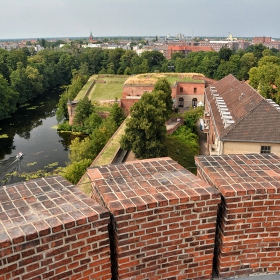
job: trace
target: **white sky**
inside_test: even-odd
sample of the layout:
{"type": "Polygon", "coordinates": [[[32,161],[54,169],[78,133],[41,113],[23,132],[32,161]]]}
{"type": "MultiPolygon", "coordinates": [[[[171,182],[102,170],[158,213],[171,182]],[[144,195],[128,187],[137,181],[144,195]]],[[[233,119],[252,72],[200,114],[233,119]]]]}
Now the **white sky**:
{"type": "Polygon", "coordinates": [[[94,36],[161,36],[183,34],[187,36],[216,36],[227,37],[230,32],[235,37],[270,36],[274,38],[280,38],[280,0],[0,0],[0,39],[27,38],[72,37],[88,37],[91,31],[94,36]]]}

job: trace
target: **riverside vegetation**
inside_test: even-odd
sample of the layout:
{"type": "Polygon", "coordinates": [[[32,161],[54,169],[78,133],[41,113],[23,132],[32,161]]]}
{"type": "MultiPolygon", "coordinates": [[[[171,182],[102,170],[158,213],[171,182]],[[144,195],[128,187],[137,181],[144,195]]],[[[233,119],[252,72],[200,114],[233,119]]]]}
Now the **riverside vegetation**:
{"type": "MultiPolygon", "coordinates": [[[[191,53],[186,57],[179,53],[173,54],[172,59],[168,60],[158,51],[145,52],[139,57],[135,52],[119,48],[114,50],[103,50],[99,48],[80,48],[80,42],[72,42],[60,50],[55,44],[48,43],[47,48],[35,54],[27,48],[9,51],[0,49],[0,95],[1,99],[0,110],[0,120],[7,118],[16,111],[19,106],[24,106],[25,103],[39,95],[47,94],[48,90],[64,86],[65,91],[62,95],[58,104],[57,119],[61,121],[68,118],[66,104],[68,99],[73,100],[92,74],[110,74],[127,75],[151,72],[196,72],[201,73],[210,78],[220,79],[230,73],[241,79],[250,80],[250,84],[266,98],[270,98],[279,103],[280,97],[280,52],[274,49],[270,50],[260,44],[251,46],[245,51],[233,51],[229,49],[222,49],[218,52],[203,52],[191,53]]],[[[93,102],[93,108],[82,121],[77,121],[74,127],[69,127],[67,123],[61,125],[61,129],[81,132],[90,135],[90,141],[96,138],[94,147],[91,148],[93,158],[98,151],[104,145],[118,125],[113,115],[117,107],[112,108],[113,112],[108,119],[100,119],[98,115],[98,105],[93,102]]],[[[66,167],[66,174],[74,174],[76,169],[72,169],[74,165],[77,170],[84,169],[93,159],[74,157],[75,145],[90,145],[88,139],[75,139],[71,146],[70,161],[74,164],[66,167]]],[[[174,157],[184,158],[183,148],[174,148],[168,142],[168,153],[174,153],[174,157]]],[[[184,129],[180,129],[174,135],[166,137],[164,141],[169,141],[170,137],[182,141],[184,137],[176,134],[184,129]]],[[[194,141],[195,135],[183,141],[187,143],[194,141]]],[[[73,182],[78,180],[76,174],[74,179],[69,175],[69,180],[73,182]]],[[[0,139],[6,136],[0,134],[0,139]]],[[[191,134],[193,130],[188,126],[191,134]]],[[[193,163],[185,164],[189,166],[193,163]]],[[[185,130],[182,135],[186,134],[185,130]]]]}

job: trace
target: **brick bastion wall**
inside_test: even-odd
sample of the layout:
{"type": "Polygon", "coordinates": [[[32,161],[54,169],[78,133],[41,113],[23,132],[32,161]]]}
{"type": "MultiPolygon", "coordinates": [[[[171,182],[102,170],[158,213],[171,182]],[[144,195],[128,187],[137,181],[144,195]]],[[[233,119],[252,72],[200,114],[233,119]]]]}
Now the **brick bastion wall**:
{"type": "Polygon", "coordinates": [[[111,213],[111,222],[110,226],[111,240],[114,250],[112,254],[112,275],[117,279],[211,279],[217,209],[220,198],[219,192],[169,158],[160,158],[115,165],[111,165],[88,169],[88,174],[92,182],[93,198],[103,206],[109,209],[111,213]]]}
{"type": "Polygon", "coordinates": [[[197,157],[198,177],[194,175],[169,158],[161,158],[88,168],[87,172],[92,184],[92,198],[87,197],[77,188],[61,177],[48,177],[0,187],[0,280],[13,279],[19,280],[28,279],[122,279],[131,280],[142,279],[151,280],[160,279],[171,280],[180,279],[211,280],[213,268],[221,279],[243,275],[279,273],[280,263],[280,158],[272,154],[256,155],[202,156],[197,157]]]}
{"type": "Polygon", "coordinates": [[[202,178],[221,192],[221,204],[219,205],[216,236],[214,264],[214,269],[221,278],[230,277],[236,277],[242,275],[273,273],[279,273],[280,265],[280,158],[272,154],[254,154],[250,155],[235,155],[206,157],[200,156],[196,158],[196,163],[198,167],[198,176],[202,178]]]}

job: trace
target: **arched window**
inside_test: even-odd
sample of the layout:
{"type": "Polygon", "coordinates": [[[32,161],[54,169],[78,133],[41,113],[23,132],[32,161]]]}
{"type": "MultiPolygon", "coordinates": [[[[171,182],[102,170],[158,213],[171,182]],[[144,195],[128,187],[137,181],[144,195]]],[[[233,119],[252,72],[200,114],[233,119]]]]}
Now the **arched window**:
{"type": "Polygon", "coordinates": [[[185,98],[181,97],[180,96],[179,101],[178,107],[184,107],[184,99],[185,98]]]}
{"type": "Polygon", "coordinates": [[[192,107],[195,108],[197,107],[197,98],[193,98],[192,101],[192,107]]]}

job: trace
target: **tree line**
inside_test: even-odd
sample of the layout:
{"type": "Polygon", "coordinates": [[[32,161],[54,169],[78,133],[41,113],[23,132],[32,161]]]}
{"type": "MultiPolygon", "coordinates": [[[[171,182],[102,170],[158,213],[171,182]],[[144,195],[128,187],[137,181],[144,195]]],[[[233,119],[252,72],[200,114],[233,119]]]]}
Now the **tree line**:
{"type": "Polygon", "coordinates": [[[152,72],[194,72],[201,73],[210,78],[220,79],[231,73],[241,80],[250,80],[250,84],[266,97],[272,98],[279,102],[279,88],[280,52],[274,49],[270,50],[261,44],[251,46],[245,50],[234,51],[224,48],[217,52],[192,52],[186,56],[181,53],[174,53],[169,61],[162,53],[157,51],[145,51],[140,57],[133,51],[120,48],[112,50],[97,48],[81,48],[81,44],[73,43],[61,48],[47,48],[36,53],[30,52],[28,48],[18,49],[8,51],[0,48],[0,120],[8,117],[17,110],[17,107],[22,105],[29,100],[41,94],[45,94],[51,89],[64,85],[70,84],[71,80],[77,82],[65,95],[74,98],[77,90],[84,84],[89,76],[93,74],[123,74],[128,75],[152,72]]]}

